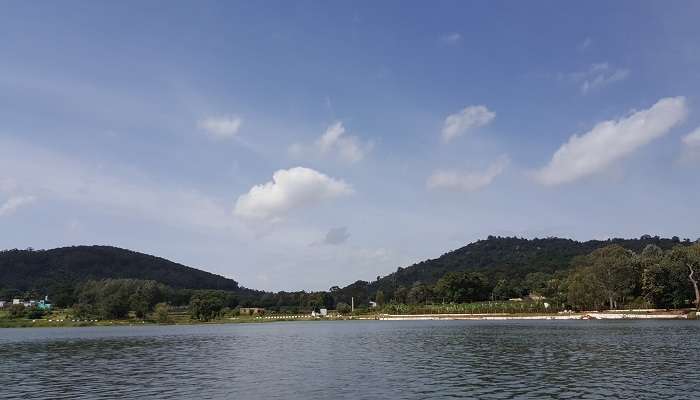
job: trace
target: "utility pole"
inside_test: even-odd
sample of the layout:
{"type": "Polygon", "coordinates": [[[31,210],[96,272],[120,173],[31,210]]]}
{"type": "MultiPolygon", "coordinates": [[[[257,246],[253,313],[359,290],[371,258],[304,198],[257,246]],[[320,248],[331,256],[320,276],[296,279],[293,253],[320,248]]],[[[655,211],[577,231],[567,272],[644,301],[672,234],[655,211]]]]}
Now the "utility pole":
{"type": "Polygon", "coordinates": [[[351,297],[351,312],[354,313],[354,297],[351,297]]]}

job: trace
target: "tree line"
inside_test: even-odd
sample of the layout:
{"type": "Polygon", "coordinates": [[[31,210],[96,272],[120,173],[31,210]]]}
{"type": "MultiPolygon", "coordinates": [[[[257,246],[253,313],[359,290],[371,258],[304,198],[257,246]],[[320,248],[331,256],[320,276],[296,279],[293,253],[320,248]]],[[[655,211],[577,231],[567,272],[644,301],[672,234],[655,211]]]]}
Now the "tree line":
{"type": "Polygon", "coordinates": [[[416,282],[409,287],[400,286],[388,294],[381,290],[376,292],[374,300],[381,305],[391,303],[395,304],[464,303],[492,300],[505,300],[515,297],[529,296],[534,299],[547,301],[557,309],[567,308],[581,310],[615,309],[632,307],[677,308],[700,306],[700,293],[697,288],[700,277],[700,241],[690,245],[680,245],[665,251],[658,246],[649,244],[639,254],[616,244],[597,249],[586,255],[575,257],[567,268],[549,273],[545,272],[535,272],[527,274],[524,279],[511,279],[503,278],[491,280],[484,273],[467,271],[446,273],[433,285],[416,282]]]}

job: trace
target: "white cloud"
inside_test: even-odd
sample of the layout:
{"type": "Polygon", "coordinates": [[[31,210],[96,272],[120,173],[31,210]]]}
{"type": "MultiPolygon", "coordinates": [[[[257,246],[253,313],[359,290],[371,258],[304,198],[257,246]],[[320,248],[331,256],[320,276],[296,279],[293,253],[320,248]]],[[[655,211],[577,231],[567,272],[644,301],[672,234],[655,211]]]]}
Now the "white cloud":
{"type": "Polygon", "coordinates": [[[32,203],[36,200],[35,196],[12,196],[3,203],[0,203],[0,217],[6,216],[11,214],[21,207],[32,203]]]}
{"type": "Polygon", "coordinates": [[[681,156],[680,160],[686,162],[695,162],[700,161],[700,126],[682,138],[683,147],[681,156]]]}
{"type": "Polygon", "coordinates": [[[234,210],[234,214],[240,217],[258,219],[278,219],[294,209],[315,204],[327,200],[351,194],[353,190],[351,186],[343,181],[334,179],[312,169],[301,167],[296,167],[286,170],[278,170],[273,174],[272,181],[252,187],[248,193],[242,195],[237,199],[234,210]]]}
{"type": "Polygon", "coordinates": [[[234,137],[239,131],[243,121],[241,117],[234,115],[229,115],[227,116],[222,116],[210,117],[203,119],[198,122],[198,127],[208,133],[212,138],[219,139],[225,139],[234,137]]]}
{"type": "Polygon", "coordinates": [[[295,158],[302,158],[308,153],[317,153],[322,156],[337,155],[343,162],[354,163],[361,161],[373,149],[374,145],[372,141],[363,142],[356,136],[352,136],[346,135],[346,131],[342,122],[335,122],[327,128],[325,132],[315,142],[313,146],[307,146],[297,143],[291,145],[288,150],[289,154],[295,158]]]}
{"type": "Polygon", "coordinates": [[[700,149],[700,126],[693,131],[682,138],[682,141],[685,146],[691,148],[696,148],[700,149]]]}
{"type": "Polygon", "coordinates": [[[627,79],[629,75],[630,71],[624,68],[617,68],[612,66],[606,62],[592,64],[587,70],[568,74],[566,77],[575,83],[579,85],[581,93],[585,95],[592,91],[601,89],[611,84],[627,79]]]}
{"type": "Polygon", "coordinates": [[[684,120],[687,110],[684,97],[663,98],[648,109],[639,111],[618,120],[610,120],[599,123],[589,131],[581,135],[574,135],[555,152],[549,164],[535,173],[536,180],[545,185],[554,185],[569,182],[594,174],[603,170],[619,159],[623,158],[651,141],[668,133],[672,127],[684,120]]]}
{"type": "Polygon", "coordinates": [[[427,187],[430,189],[444,189],[449,190],[471,192],[479,190],[491,184],[495,178],[504,172],[510,161],[508,155],[502,155],[486,169],[481,171],[466,171],[442,170],[434,172],[427,180],[427,187]]]}
{"type": "Polygon", "coordinates": [[[471,130],[487,125],[495,118],[496,114],[483,105],[479,105],[475,106],[469,106],[457,113],[450,115],[445,119],[442,131],[442,137],[444,142],[448,142],[458,136],[462,135],[471,130]]]}
{"type": "Polygon", "coordinates": [[[452,45],[456,44],[460,42],[463,36],[459,33],[455,32],[453,33],[447,34],[440,37],[440,40],[444,43],[452,45]]]}

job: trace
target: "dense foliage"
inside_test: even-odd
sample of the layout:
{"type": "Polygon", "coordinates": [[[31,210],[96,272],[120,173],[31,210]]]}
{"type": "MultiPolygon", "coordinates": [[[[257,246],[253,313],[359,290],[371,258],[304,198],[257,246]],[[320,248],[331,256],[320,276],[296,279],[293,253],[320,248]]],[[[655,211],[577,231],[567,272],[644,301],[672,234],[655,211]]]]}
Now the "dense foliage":
{"type": "MultiPolygon", "coordinates": [[[[647,245],[654,245],[663,250],[668,250],[678,245],[687,245],[691,243],[688,239],[681,241],[677,236],[669,239],[646,235],[637,239],[612,239],[605,241],[596,240],[583,242],[560,238],[528,239],[512,237],[490,237],[445,254],[438,258],[421,262],[405,268],[399,267],[396,272],[380,278],[372,282],[358,281],[337,291],[334,296],[337,301],[348,301],[352,295],[356,302],[365,303],[381,292],[386,301],[404,302],[416,296],[407,296],[410,291],[417,292],[433,286],[449,272],[467,272],[480,273],[490,288],[489,295],[485,299],[498,300],[525,296],[532,292],[547,292],[551,297],[554,287],[564,283],[576,260],[589,254],[595,250],[610,245],[617,245],[639,254],[647,245]]],[[[431,292],[428,296],[430,302],[441,302],[441,295],[431,292]]]]}
{"type": "MultiPolygon", "coordinates": [[[[173,288],[234,290],[239,289],[236,281],[160,258],[119,248],[104,246],[78,246],[44,250],[9,250],[0,252],[0,289],[6,292],[19,293],[30,291],[51,294],[54,301],[65,303],[70,301],[60,297],[71,292],[77,283],[93,280],[112,279],[129,279],[152,280],[173,288]]],[[[12,297],[11,294],[0,297],[12,297]]]]}
{"type": "MultiPolygon", "coordinates": [[[[599,309],[631,306],[673,308],[690,306],[699,296],[692,281],[700,279],[700,243],[693,244],[688,240],[644,236],[639,239],[619,239],[583,242],[554,238],[529,240],[516,238],[489,237],[434,259],[415,264],[372,282],[358,281],[344,288],[333,286],[329,291],[309,292],[264,292],[239,287],[235,281],[155,257],[110,247],[75,247],[43,251],[15,250],[0,252],[0,299],[18,297],[38,299],[48,294],[56,306],[70,307],[78,318],[124,318],[130,315],[166,322],[170,307],[186,308],[193,319],[205,321],[217,318],[237,307],[262,307],[272,311],[295,313],[325,308],[348,313],[353,303],[356,309],[366,308],[371,299],[386,310],[401,310],[404,305],[427,311],[455,309],[459,303],[475,303],[475,309],[529,311],[541,309],[541,305],[508,305],[507,299],[528,297],[540,303],[545,299],[552,309],[599,309]]],[[[15,307],[10,312],[21,316],[38,315],[37,310],[26,310],[15,307]]]]}

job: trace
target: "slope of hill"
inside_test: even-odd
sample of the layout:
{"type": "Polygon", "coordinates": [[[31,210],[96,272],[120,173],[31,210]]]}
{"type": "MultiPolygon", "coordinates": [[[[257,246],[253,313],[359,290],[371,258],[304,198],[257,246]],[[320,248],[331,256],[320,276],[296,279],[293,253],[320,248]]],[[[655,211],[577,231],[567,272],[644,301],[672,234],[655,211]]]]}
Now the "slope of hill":
{"type": "MultiPolygon", "coordinates": [[[[585,255],[598,248],[612,244],[617,244],[639,253],[647,244],[655,244],[665,250],[682,243],[691,243],[687,241],[682,242],[676,237],[669,239],[645,235],[638,239],[611,239],[604,241],[594,240],[583,242],[560,238],[526,239],[511,237],[489,237],[445,254],[437,258],[420,262],[405,268],[399,267],[397,271],[370,283],[365,283],[364,290],[369,296],[380,289],[386,294],[390,294],[399,287],[409,287],[417,282],[433,284],[448,272],[467,271],[481,272],[493,282],[499,279],[522,280],[528,273],[535,272],[551,273],[556,271],[569,269],[573,257],[585,255]]],[[[346,292],[352,292],[356,296],[362,292],[360,280],[340,290],[346,292]]]]}
{"type": "Polygon", "coordinates": [[[234,280],[169,261],[165,259],[120,248],[105,246],[76,246],[45,250],[9,250],[0,252],[0,289],[14,289],[22,291],[34,289],[45,292],[50,288],[66,284],[70,285],[87,280],[96,280],[110,278],[128,278],[148,280],[154,280],[174,288],[238,290],[238,283],[234,280]]]}

